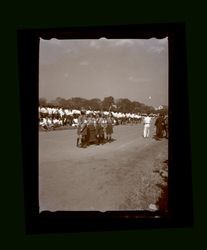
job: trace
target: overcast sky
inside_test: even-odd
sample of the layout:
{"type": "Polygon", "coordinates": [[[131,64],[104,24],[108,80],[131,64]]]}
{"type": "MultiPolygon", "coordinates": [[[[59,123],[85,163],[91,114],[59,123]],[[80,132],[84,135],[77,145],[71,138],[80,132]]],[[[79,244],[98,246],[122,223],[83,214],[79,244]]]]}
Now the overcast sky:
{"type": "Polygon", "coordinates": [[[68,40],[59,40],[55,39],[47,40],[40,39],[39,74],[39,97],[43,97],[50,101],[60,97],[67,99],[74,97],[82,97],[88,99],[99,98],[103,101],[103,97],[112,96],[116,99],[121,98],[127,98],[133,101],[138,101],[156,107],[160,105],[168,105],[168,38],[158,39],[153,38],[149,39],[110,39],[100,38],[102,39],[68,40]]]}

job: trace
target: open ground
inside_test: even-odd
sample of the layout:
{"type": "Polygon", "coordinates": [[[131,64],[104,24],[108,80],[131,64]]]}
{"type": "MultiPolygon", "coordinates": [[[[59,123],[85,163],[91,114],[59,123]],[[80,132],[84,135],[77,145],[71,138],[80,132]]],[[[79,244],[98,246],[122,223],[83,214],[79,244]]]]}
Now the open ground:
{"type": "Polygon", "coordinates": [[[93,210],[104,211],[111,210],[115,211],[120,210],[136,210],[161,209],[167,209],[167,200],[159,204],[163,194],[163,187],[167,188],[167,164],[165,162],[168,158],[168,140],[163,138],[162,140],[158,141],[153,138],[155,131],[154,125],[151,128],[151,134],[150,138],[143,138],[143,124],[137,124],[135,125],[120,125],[114,127],[113,142],[102,145],[91,145],[86,148],[80,148],[76,147],[76,130],[72,129],[43,132],[39,132],[39,205],[40,211],[46,210],[53,211],[84,211],[93,210]],[[161,175],[165,169],[165,176],[161,175]]]}

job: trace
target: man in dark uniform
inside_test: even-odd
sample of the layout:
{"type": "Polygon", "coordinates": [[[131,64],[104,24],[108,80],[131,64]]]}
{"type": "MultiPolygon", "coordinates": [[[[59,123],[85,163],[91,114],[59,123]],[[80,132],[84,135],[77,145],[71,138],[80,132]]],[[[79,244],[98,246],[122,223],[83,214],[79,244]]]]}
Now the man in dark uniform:
{"type": "Polygon", "coordinates": [[[164,124],[165,138],[169,139],[168,138],[168,115],[166,115],[164,119],[164,124]]]}
{"type": "Polygon", "coordinates": [[[87,136],[87,121],[86,114],[85,110],[81,110],[81,113],[79,117],[78,118],[77,135],[78,135],[77,140],[77,147],[83,147],[85,148],[87,144],[86,138],[87,136]]]}
{"type": "Polygon", "coordinates": [[[103,121],[103,117],[102,113],[100,113],[97,115],[96,124],[96,132],[98,144],[103,144],[104,142],[104,130],[103,121]]]}
{"type": "Polygon", "coordinates": [[[96,122],[95,118],[93,114],[90,114],[88,118],[88,127],[87,134],[88,132],[87,137],[87,143],[89,146],[92,142],[93,143],[97,144],[97,139],[96,126],[96,122]]]}
{"type": "Polygon", "coordinates": [[[163,115],[164,114],[160,113],[155,122],[156,130],[156,139],[158,139],[158,140],[163,137],[163,136],[164,120],[163,115]]]}
{"type": "Polygon", "coordinates": [[[114,123],[111,113],[110,112],[107,118],[106,134],[106,139],[108,142],[112,142],[113,127],[113,123],[114,123]]]}

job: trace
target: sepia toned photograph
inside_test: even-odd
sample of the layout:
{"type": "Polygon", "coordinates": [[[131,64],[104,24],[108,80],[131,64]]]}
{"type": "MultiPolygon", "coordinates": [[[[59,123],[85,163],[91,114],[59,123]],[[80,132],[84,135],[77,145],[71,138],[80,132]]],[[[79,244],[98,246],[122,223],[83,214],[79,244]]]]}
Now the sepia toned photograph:
{"type": "Polygon", "coordinates": [[[151,37],[147,39],[111,39],[103,37],[96,39],[60,39],[54,38],[48,39],[40,38],[39,47],[38,130],[38,172],[39,212],[48,211],[52,212],[61,211],[97,211],[101,212],[112,211],[155,211],[168,212],[168,146],[169,134],[168,130],[169,76],[169,54],[168,37],[160,38],[151,37]]]}

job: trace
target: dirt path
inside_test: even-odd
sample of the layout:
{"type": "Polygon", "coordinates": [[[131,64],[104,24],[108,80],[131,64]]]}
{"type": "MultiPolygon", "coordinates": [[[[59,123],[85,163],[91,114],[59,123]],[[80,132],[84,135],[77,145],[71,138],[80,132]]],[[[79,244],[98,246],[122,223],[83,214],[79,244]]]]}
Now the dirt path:
{"type": "Polygon", "coordinates": [[[97,210],[101,211],[112,210],[139,210],[148,209],[150,204],[155,204],[158,199],[161,192],[160,188],[156,185],[163,181],[159,174],[154,172],[156,167],[162,168],[159,163],[167,159],[167,140],[157,141],[151,138],[145,140],[142,136],[142,125],[126,126],[115,126],[113,136],[116,140],[112,143],[98,146],[92,145],[85,149],[75,148],[76,130],[71,130],[44,132],[39,134],[39,193],[40,209],[53,211],[60,210],[97,210]]]}

